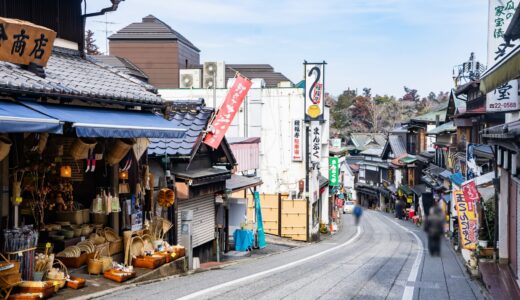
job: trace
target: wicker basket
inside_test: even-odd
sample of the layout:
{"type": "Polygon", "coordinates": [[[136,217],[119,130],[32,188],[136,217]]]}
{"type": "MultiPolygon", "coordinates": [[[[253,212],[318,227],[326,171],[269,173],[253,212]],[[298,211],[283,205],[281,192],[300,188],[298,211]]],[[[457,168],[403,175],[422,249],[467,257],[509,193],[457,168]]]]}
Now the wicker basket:
{"type": "Polygon", "coordinates": [[[93,258],[89,259],[87,267],[88,273],[90,275],[98,275],[102,273],[103,267],[103,262],[99,257],[99,251],[96,251],[93,258]]]}
{"type": "Polygon", "coordinates": [[[88,154],[89,150],[93,151],[97,143],[95,139],[80,138],[75,141],[71,147],[70,152],[70,156],[75,160],[85,159],[88,158],[88,154]]]}
{"type": "Polygon", "coordinates": [[[0,161],[1,161],[6,158],[10,151],[10,146],[11,148],[12,143],[10,139],[4,136],[0,136],[0,161]]]}
{"type": "Polygon", "coordinates": [[[132,148],[135,143],[135,139],[117,139],[113,146],[112,145],[111,149],[106,156],[106,163],[110,165],[115,165],[119,163],[128,153],[132,148]]]}

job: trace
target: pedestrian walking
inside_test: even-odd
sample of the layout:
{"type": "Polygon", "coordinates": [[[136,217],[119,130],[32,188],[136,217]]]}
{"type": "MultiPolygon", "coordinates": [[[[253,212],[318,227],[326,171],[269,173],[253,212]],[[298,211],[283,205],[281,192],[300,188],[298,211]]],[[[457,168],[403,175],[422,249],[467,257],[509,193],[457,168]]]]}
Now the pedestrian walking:
{"type": "Polygon", "coordinates": [[[425,228],[424,228],[428,235],[428,247],[430,255],[435,256],[440,256],[441,244],[441,239],[444,229],[444,218],[442,209],[436,204],[429,209],[429,214],[426,218],[425,223],[425,228]]]}
{"type": "Polygon", "coordinates": [[[355,207],[354,208],[353,212],[355,219],[355,225],[358,226],[359,224],[360,218],[363,212],[363,211],[362,207],[358,204],[356,203],[355,207]]]}
{"type": "Polygon", "coordinates": [[[402,200],[398,199],[396,201],[395,207],[395,211],[396,217],[397,219],[401,219],[403,218],[403,214],[404,204],[402,200]]]}

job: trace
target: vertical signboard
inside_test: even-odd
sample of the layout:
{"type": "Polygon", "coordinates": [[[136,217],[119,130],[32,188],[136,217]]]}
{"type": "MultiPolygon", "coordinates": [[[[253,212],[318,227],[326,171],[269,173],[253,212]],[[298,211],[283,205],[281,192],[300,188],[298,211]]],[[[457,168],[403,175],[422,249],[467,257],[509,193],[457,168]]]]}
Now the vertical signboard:
{"type": "Polygon", "coordinates": [[[454,190],[453,193],[453,199],[457,211],[459,228],[460,240],[460,244],[464,249],[475,250],[476,248],[478,236],[477,235],[478,231],[476,213],[470,210],[467,203],[464,198],[464,194],[462,190],[454,190]]]}
{"type": "Polygon", "coordinates": [[[339,158],[335,157],[330,157],[329,160],[329,186],[333,186],[335,187],[339,186],[339,158]]]}
{"type": "MultiPolygon", "coordinates": [[[[487,64],[489,69],[499,62],[511,52],[518,45],[518,41],[507,43],[504,39],[504,35],[511,21],[520,0],[489,0],[488,29],[488,35],[487,64]]],[[[500,112],[518,110],[519,106],[518,99],[518,84],[516,79],[504,84],[486,95],[486,111],[493,112],[500,112]]]]}
{"type": "Polygon", "coordinates": [[[301,162],[303,159],[303,155],[302,151],[303,147],[302,143],[303,125],[303,121],[301,120],[293,120],[292,123],[292,134],[291,136],[292,140],[291,145],[292,145],[291,149],[291,153],[292,161],[296,161],[301,162]]]}
{"type": "Polygon", "coordinates": [[[324,114],[324,69],[325,63],[304,63],[305,71],[305,121],[318,120],[323,120],[324,114]]]}
{"type": "Polygon", "coordinates": [[[312,165],[317,166],[319,165],[321,158],[321,140],[322,136],[321,129],[321,125],[319,121],[311,121],[310,142],[310,161],[312,165]]]}

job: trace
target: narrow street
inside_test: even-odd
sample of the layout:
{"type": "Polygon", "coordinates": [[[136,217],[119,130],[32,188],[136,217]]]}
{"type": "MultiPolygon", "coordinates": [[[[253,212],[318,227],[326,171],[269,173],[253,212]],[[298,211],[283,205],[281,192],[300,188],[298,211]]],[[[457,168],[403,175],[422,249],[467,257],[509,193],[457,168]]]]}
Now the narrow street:
{"type": "Polygon", "coordinates": [[[319,243],[259,259],[246,261],[217,270],[209,271],[127,289],[118,293],[106,295],[103,299],[179,299],[359,299],[404,299],[405,285],[407,292],[413,292],[413,299],[483,299],[476,284],[469,279],[454,254],[445,243],[441,257],[432,257],[418,245],[416,238],[405,229],[412,230],[425,242],[424,235],[417,227],[405,222],[398,225],[397,221],[382,213],[367,210],[358,233],[350,215],[345,215],[340,232],[331,238],[319,243]],[[419,253],[421,263],[419,269],[413,267],[419,253]],[[411,271],[418,275],[416,280],[409,278],[411,271]]]}

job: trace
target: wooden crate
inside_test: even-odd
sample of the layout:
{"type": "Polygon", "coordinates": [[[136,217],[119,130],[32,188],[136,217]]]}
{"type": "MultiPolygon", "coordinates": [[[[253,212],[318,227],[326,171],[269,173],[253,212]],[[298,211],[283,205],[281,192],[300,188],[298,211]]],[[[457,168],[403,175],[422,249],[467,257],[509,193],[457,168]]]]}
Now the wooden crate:
{"type": "Polygon", "coordinates": [[[164,264],[166,259],[162,256],[138,256],[132,260],[132,265],[137,268],[155,269],[156,268],[164,264]]]}
{"type": "Polygon", "coordinates": [[[120,283],[128,280],[132,278],[136,277],[136,272],[128,273],[124,273],[117,270],[111,269],[105,272],[104,273],[104,277],[110,280],[120,283]]]}

